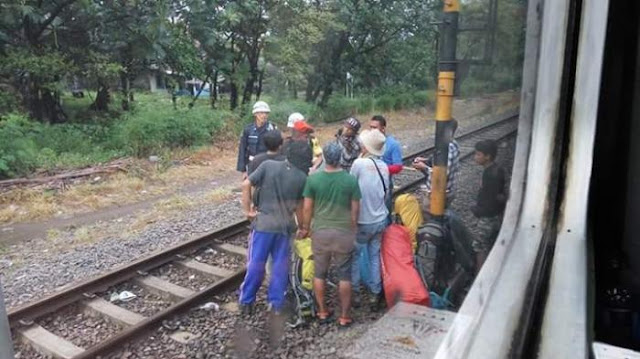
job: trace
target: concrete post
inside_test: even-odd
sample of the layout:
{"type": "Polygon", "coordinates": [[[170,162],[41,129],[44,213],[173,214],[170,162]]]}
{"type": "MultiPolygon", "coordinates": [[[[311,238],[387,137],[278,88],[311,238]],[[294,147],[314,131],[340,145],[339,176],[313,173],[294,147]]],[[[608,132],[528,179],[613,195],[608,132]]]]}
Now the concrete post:
{"type": "Polygon", "coordinates": [[[2,288],[2,284],[0,281],[0,359],[14,359],[13,346],[8,319],[4,301],[4,297],[2,288]]]}

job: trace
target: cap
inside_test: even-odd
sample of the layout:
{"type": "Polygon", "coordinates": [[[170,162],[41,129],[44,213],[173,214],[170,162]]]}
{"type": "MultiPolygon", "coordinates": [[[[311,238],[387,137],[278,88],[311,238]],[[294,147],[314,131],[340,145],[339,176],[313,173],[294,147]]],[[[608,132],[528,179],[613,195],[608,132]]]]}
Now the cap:
{"type": "Polygon", "coordinates": [[[306,122],[304,121],[299,121],[295,123],[293,127],[296,131],[304,133],[310,133],[314,131],[313,127],[306,122]]]}
{"type": "Polygon", "coordinates": [[[342,154],[342,149],[340,145],[336,142],[328,142],[323,148],[323,155],[325,162],[329,165],[336,166],[339,164],[342,154]]]}
{"type": "Polygon", "coordinates": [[[292,113],[288,118],[288,120],[287,127],[292,128],[293,128],[295,123],[300,121],[304,121],[304,116],[300,113],[295,112],[297,113],[292,113]]]}
{"type": "Polygon", "coordinates": [[[356,132],[358,132],[361,127],[361,125],[359,121],[355,118],[353,117],[349,117],[351,118],[347,118],[344,122],[344,125],[350,128],[356,132]]]}

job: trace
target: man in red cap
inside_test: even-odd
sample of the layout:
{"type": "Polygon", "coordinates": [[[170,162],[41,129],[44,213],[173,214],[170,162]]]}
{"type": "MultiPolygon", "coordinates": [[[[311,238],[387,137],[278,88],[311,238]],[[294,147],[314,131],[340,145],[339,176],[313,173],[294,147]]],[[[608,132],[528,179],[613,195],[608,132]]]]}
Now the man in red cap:
{"type": "Polygon", "coordinates": [[[303,120],[294,123],[291,133],[291,135],[286,138],[282,148],[282,154],[286,156],[287,159],[298,168],[302,168],[306,169],[305,173],[308,174],[309,170],[313,165],[313,152],[310,140],[310,135],[313,131],[313,127],[303,120]]]}

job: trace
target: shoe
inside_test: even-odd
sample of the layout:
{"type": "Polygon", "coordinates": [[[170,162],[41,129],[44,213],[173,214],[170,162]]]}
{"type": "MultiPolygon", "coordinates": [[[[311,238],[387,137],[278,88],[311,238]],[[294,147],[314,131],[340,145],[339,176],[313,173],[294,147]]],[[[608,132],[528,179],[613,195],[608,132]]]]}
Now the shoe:
{"type": "Polygon", "coordinates": [[[333,317],[333,313],[329,311],[330,312],[318,312],[317,314],[317,318],[320,324],[322,325],[327,324],[331,322],[333,317]]]}
{"type": "Polygon", "coordinates": [[[340,329],[344,329],[348,328],[352,325],[353,321],[351,318],[347,317],[340,317],[338,320],[338,328],[340,329]]]}
{"type": "Polygon", "coordinates": [[[359,292],[355,292],[355,290],[352,294],[351,302],[351,306],[354,308],[360,308],[362,304],[361,296],[359,292]]]}
{"type": "Polygon", "coordinates": [[[254,306],[253,304],[240,304],[240,311],[241,315],[245,317],[249,317],[253,315],[255,311],[254,306]]]}
{"type": "Polygon", "coordinates": [[[384,296],[380,293],[381,294],[376,294],[372,295],[372,296],[369,303],[370,310],[373,312],[377,312],[385,308],[386,306],[385,300],[384,296]]]}

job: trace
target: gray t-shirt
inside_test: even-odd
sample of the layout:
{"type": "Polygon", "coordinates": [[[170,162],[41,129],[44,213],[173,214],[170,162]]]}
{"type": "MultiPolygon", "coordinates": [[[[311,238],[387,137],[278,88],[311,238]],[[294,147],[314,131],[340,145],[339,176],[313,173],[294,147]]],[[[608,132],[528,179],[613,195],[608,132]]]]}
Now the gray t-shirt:
{"type": "Polygon", "coordinates": [[[351,169],[351,173],[358,181],[362,197],[360,203],[360,208],[358,224],[371,224],[380,222],[386,219],[389,213],[385,202],[385,194],[383,185],[378,170],[381,174],[388,192],[390,191],[389,184],[389,172],[386,164],[380,158],[358,158],[353,163],[351,169]]]}
{"type": "Polygon", "coordinates": [[[301,198],[307,176],[300,170],[286,161],[281,161],[267,160],[260,165],[249,177],[252,186],[257,187],[258,192],[257,199],[257,206],[258,214],[253,226],[256,231],[273,233],[290,234],[295,226],[293,215],[301,198]]]}

